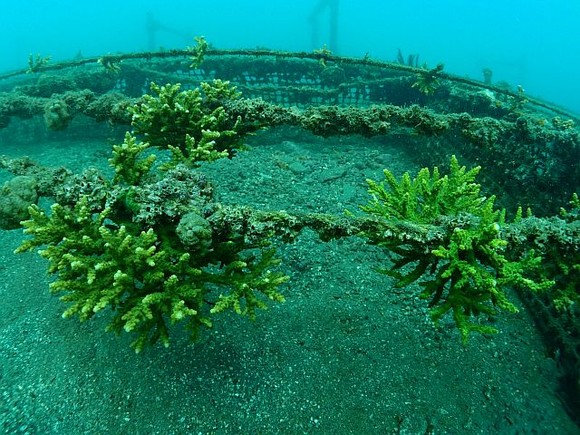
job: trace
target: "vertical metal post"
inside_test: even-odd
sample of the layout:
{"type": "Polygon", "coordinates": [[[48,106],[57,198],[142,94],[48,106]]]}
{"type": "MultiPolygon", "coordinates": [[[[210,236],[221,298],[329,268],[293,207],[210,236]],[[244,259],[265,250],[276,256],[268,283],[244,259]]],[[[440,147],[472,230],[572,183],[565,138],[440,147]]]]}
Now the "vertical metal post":
{"type": "Polygon", "coordinates": [[[321,44],[319,40],[319,16],[328,9],[329,17],[329,33],[327,46],[332,52],[336,54],[338,50],[338,27],[339,5],[339,0],[319,0],[310,14],[309,20],[312,27],[312,48],[317,49],[321,48],[321,44]]]}

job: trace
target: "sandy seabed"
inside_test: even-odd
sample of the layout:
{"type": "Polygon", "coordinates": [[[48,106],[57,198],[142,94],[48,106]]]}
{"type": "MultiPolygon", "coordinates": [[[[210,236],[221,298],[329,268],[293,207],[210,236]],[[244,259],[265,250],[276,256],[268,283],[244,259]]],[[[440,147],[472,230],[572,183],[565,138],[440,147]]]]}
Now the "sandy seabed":
{"type": "MultiPolygon", "coordinates": [[[[271,305],[253,322],[232,314],[220,315],[197,343],[189,344],[185,332],[176,328],[170,348],[156,347],[136,355],[129,346],[132,337],[103,332],[109,318],[105,312],[85,323],[60,318],[65,305],[49,293],[45,261],[34,253],[12,254],[24,237],[20,230],[0,231],[0,428],[6,433],[53,434],[427,434],[577,434],[580,430],[566,413],[558,394],[558,367],[545,348],[526,309],[499,317],[496,325],[502,332],[493,336],[474,336],[466,347],[449,319],[437,330],[428,318],[426,302],[418,299],[419,287],[394,289],[390,278],[373,271],[388,261],[380,250],[357,237],[322,243],[313,232],[306,231],[292,244],[278,244],[283,270],[292,277],[283,289],[287,302],[271,305]]],[[[218,201],[272,210],[342,213],[368,201],[365,178],[381,179],[385,166],[399,176],[404,170],[417,170],[392,137],[372,140],[355,137],[320,139],[287,129],[277,129],[251,137],[252,149],[231,160],[223,160],[201,168],[215,182],[218,201]]],[[[93,165],[106,165],[111,141],[50,137],[34,144],[9,136],[15,132],[3,131],[0,137],[0,154],[31,157],[46,165],[64,165],[76,170],[93,165]]],[[[119,132],[111,132],[112,139],[121,141],[119,132]]],[[[1,172],[3,182],[9,175],[1,172]]]]}

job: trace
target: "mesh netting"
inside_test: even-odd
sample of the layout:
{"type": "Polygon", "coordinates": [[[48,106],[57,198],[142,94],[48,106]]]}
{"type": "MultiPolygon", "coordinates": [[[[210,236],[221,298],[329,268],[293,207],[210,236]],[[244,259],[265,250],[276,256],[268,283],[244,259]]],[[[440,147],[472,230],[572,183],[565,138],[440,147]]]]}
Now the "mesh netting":
{"type": "Polygon", "coordinates": [[[310,53],[291,53],[260,50],[209,50],[201,64],[192,69],[191,50],[151,53],[140,53],[79,60],[52,65],[32,63],[29,70],[3,75],[0,82],[0,127],[6,127],[13,117],[27,118],[43,115],[51,130],[65,128],[72,116],[83,114],[101,121],[125,124],[131,122],[125,108],[149,90],[150,83],[182,83],[182,89],[197,87],[200,82],[217,79],[231,81],[244,96],[245,106],[235,108],[239,115],[267,125],[293,124],[320,135],[359,134],[366,136],[393,135],[420,166],[445,166],[450,154],[457,154],[467,164],[484,166],[487,179],[484,184],[499,195],[501,205],[512,207],[516,205],[530,206],[540,215],[554,214],[580,187],[580,142],[575,116],[561,108],[530,97],[520,88],[513,88],[505,83],[486,83],[446,74],[440,66],[430,69],[372,60],[336,57],[325,51],[310,53]]]}

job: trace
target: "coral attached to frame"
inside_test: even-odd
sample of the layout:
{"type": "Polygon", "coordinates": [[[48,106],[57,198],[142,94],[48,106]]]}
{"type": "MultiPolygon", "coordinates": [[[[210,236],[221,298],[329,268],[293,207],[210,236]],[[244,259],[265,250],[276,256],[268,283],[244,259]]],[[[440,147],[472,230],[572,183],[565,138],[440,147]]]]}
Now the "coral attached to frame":
{"type": "Polygon", "coordinates": [[[388,170],[384,171],[385,179],[381,182],[367,180],[372,198],[362,210],[380,219],[402,221],[425,227],[436,225],[444,228],[443,243],[431,246],[413,240],[387,238],[380,232],[367,231],[365,235],[370,243],[382,247],[394,258],[391,266],[379,271],[395,278],[397,287],[403,287],[418,281],[423,288],[420,298],[429,299],[430,313],[435,324],[450,312],[465,344],[471,332],[492,333],[498,330],[482,319],[482,315],[493,316],[500,311],[517,312],[517,307],[506,297],[505,288],[509,286],[519,286],[536,291],[547,290],[554,282],[546,279],[534,281],[527,275],[539,267],[542,259],[531,250],[516,260],[508,259],[506,253],[507,242],[501,238],[501,228],[505,223],[505,211],[494,210],[494,196],[486,198],[480,195],[480,185],[475,182],[479,167],[466,171],[453,155],[450,164],[450,174],[442,176],[437,167],[431,172],[424,167],[413,180],[407,172],[399,180],[388,170]]]}
{"type": "Polygon", "coordinates": [[[69,304],[62,317],[76,316],[83,322],[108,307],[114,312],[107,330],[137,333],[132,345],[138,351],[159,341],[166,346],[170,345],[170,324],[184,321],[194,340],[202,327],[211,327],[213,315],[228,309],[254,319],[257,309],[266,308],[263,298],[278,301],[285,299],[278,289],[289,277],[275,270],[279,263],[267,235],[251,242],[239,234],[212,228],[209,217],[220,208],[213,200],[211,184],[195,169],[199,163],[233,155],[235,148],[241,147],[242,134],[236,131],[240,119],[229,120],[220,104],[221,100],[237,98],[237,92],[225,82],[202,83],[202,90],[179,91],[179,85],[159,87],[151,85],[156,96],[145,97],[133,110],[133,133],[127,133],[122,144],[114,146],[110,163],[114,170],[112,180],[102,175],[86,174],[92,181],[90,190],[71,188],[59,195],[63,202],[53,204],[49,214],[36,205],[29,206],[30,219],[21,222],[29,236],[16,251],[21,252],[37,249],[49,262],[49,272],[57,276],[50,286],[51,292],[63,294],[60,299],[69,304]],[[169,149],[172,155],[159,164],[154,150],[169,149]]]}

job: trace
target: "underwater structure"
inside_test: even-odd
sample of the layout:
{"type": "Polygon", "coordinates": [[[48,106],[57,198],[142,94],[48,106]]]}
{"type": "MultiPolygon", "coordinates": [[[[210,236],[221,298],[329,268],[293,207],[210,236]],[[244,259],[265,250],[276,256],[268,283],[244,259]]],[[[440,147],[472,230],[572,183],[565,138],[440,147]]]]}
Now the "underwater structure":
{"type": "Polygon", "coordinates": [[[29,236],[16,251],[39,250],[55,278],[49,288],[67,304],[63,316],[87,320],[105,309],[111,310],[110,331],[133,333],[135,351],[157,343],[170,345],[172,325],[184,323],[194,340],[215,321],[215,315],[227,310],[253,318],[269,303],[285,301],[280,287],[291,279],[279,270],[280,260],[272,242],[275,237],[289,243],[306,227],[326,240],[357,236],[384,251],[385,267],[377,272],[394,277],[397,288],[419,282],[434,323],[450,315],[465,344],[473,333],[492,334],[497,330],[490,319],[517,310],[510,293],[515,290],[530,310],[550,347],[560,354],[570,409],[576,409],[580,386],[580,199],[580,133],[574,113],[526,95],[523,89],[491,83],[491,73],[482,81],[448,75],[441,64],[433,68],[335,56],[326,48],[305,54],[263,50],[216,50],[199,37],[196,46],[183,50],[112,55],[51,64],[47,58],[31,57],[28,70],[0,76],[0,129],[17,118],[43,117],[47,128],[64,132],[76,116],[128,127],[123,143],[112,146],[109,173],[91,169],[77,174],[65,168],[46,168],[25,158],[0,158],[0,167],[15,175],[1,187],[0,227],[7,229],[22,227],[29,236]],[[281,125],[295,126],[320,136],[392,136],[424,170],[397,177],[386,168],[383,180],[368,180],[369,201],[347,215],[295,213],[219,204],[213,192],[219,188],[203,175],[203,165],[223,158],[235,158],[244,148],[244,138],[260,130],[281,125]],[[54,201],[49,210],[36,205],[41,197],[54,201]]]}

